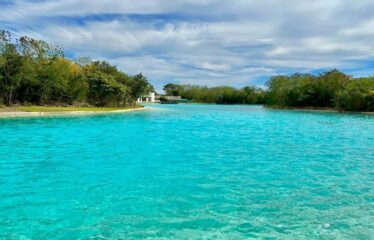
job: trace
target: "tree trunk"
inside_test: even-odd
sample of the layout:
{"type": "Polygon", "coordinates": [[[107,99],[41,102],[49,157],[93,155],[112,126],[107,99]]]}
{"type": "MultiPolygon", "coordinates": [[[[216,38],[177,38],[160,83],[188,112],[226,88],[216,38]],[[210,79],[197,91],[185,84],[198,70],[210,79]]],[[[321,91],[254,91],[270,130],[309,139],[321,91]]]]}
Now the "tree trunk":
{"type": "Polygon", "coordinates": [[[12,89],[9,90],[8,101],[8,106],[11,106],[12,102],[12,89]]]}

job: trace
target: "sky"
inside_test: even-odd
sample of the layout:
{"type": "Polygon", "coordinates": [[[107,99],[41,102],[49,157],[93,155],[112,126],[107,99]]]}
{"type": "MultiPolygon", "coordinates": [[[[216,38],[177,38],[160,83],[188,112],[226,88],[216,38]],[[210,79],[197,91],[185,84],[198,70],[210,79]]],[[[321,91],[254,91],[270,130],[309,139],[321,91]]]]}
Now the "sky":
{"type": "Polygon", "coordinates": [[[159,91],[166,83],[194,84],[211,86],[226,85],[237,87],[248,85],[263,86],[270,76],[297,72],[310,73],[319,73],[335,68],[357,77],[370,75],[374,75],[374,0],[229,0],[60,0],[0,0],[0,29],[10,30],[15,38],[26,35],[35,38],[62,45],[68,57],[73,59],[82,56],[88,56],[95,60],[106,60],[129,74],[143,73],[159,91]]]}

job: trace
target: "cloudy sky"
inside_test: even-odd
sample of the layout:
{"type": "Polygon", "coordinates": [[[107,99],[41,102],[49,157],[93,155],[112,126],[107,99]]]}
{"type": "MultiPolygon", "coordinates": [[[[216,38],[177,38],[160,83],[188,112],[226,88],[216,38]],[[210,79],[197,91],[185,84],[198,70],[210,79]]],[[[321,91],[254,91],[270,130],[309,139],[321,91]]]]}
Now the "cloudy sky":
{"type": "Polygon", "coordinates": [[[374,0],[231,0],[66,0],[0,0],[0,28],[10,30],[14,36],[26,35],[62,45],[70,58],[81,56],[89,56],[94,59],[107,60],[126,72],[134,74],[142,71],[159,90],[167,82],[209,85],[229,85],[239,87],[250,84],[261,85],[273,74],[287,74],[298,71],[316,73],[333,68],[338,68],[356,76],[374,75],[374,0]]]}

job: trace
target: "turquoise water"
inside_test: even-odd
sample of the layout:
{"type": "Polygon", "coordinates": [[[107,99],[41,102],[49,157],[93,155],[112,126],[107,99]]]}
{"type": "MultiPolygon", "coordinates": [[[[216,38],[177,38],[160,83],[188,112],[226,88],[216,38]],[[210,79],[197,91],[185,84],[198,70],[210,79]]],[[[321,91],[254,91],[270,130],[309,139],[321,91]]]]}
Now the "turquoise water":
{"type": "Polygon", "coordinates": [[[81,239],[374,239],[374,116],[270,110],[257,106],[177,105],[152,105],[145,111],[129,113],[89,116],[0,119],[0,239],[62,239],[66,240],[81,239]]]}

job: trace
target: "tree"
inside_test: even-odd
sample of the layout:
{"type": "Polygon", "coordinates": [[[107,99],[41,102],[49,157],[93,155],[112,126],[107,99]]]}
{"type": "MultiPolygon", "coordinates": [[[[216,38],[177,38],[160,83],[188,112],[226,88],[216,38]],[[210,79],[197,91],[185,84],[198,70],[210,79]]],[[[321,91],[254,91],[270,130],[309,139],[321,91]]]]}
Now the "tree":
{"type": "Polygon", "coordinates": [[[170,83],[166,84],[163,88],[163,89],[167,95],[172,96],[177,96],[181,95],[181,86],[176,84],[170,83]]]}
{"type": "Polygon", "coordinates": [[[110,65],[108,62],[104,61],[94,61],[96,62],[92,62],[93,68],[94,66],[95,71],[98,71],[109,75],[113,75],[113,76],[117,74],[118,73],[118,69],[114,66],[110,65]]]}
{"type": "Polygon", "coordinates": [[[8,106],[12,105],[14,92],[16,91],[20,84],[21,79],[20,75],[20,71],[22,67],[22,56],[18,53],[15,45],[10,43],[10,38],[4,37],[3,34],[0,38],[1,42],[1,70],[0,68],[1,81],[0,92],[4,101],[8,106]]]}
{"type": "Polygon", "coordinates": [[[355,80],[350,80],[345,88],[338,91],[336,95],[336,106],[339,110],[358,111],[374,111],[374,77],[369,78],[363,78],[355,80]]]}
{"type": "Polygon", "coordinates": [[[101,106],[107,106],[113,104],[111,103],[116,103],[117,106],[120,106],[126,92],[126,87],[116,82],[112,76],[101,73],[97,73],[88,77],[89,90],[88,97],[89,102],[94,105],[101,106]]]}
{"type": "Polygon", "coordinates": [[[277,75],[279,76],[274,76],[269,79],[266,84],[268,90],[266,98],[266,103],[269,105],[273,105],[286,106],[287,104],[287,94],[290,88],[290,81],[289,77],[285,76],[277,75]]]}
{"type": "Polygon", "coordinates": [[[137,99],[142,96],[142,95],[147,94],[152,91],[153,91],[153,86],[150,85],[146,77],[144,77],[142,73],[139,73],[131,78],[130,81],[129,86],[130,84],[130,93],[133,104],[135,104],[136,99],[137,99]]]}
{"type": "Polygon", "coordinates": [[[108,105],[123,106],[129,104],[135,104],[137,98],[153,90],[153,86],[148,81],[142,74],[130,76],[125,73],[120,71],[116,67],[105,61],[92,61],[88,58],[82,58],[75,62],[64,57],[63,47],[40,40],[36,40],[25,36],[20,38],[13,43],[9,32],[5,31],[0,31],[0,103],[5,102],[8,106],[14,102],[38,104],[86,104],[86,102],[96,105],[106,106],[108,105]]]}
{"type": "Polygon", "coordinates": [[[264,95],[265,93],[263,89],[252,86],[247,86],[242,89],[244,97],[244,103],[249,104],[260,104],[264,103],[265,96],[264,95]]]}

